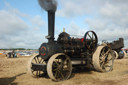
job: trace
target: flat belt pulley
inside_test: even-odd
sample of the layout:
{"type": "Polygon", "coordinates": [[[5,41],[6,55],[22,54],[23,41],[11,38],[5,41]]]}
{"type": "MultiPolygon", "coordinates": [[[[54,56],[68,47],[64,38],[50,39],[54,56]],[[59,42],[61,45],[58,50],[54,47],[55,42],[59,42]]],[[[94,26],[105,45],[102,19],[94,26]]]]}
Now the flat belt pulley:
{"type": "Polygon", "coordinates": [[[85,45],[87,48],[88,49],[91,51],[94,51],[97,46],[98,40],[96,33],[93,31],[87,31],[84,36],[84,39],[85,45]]]}

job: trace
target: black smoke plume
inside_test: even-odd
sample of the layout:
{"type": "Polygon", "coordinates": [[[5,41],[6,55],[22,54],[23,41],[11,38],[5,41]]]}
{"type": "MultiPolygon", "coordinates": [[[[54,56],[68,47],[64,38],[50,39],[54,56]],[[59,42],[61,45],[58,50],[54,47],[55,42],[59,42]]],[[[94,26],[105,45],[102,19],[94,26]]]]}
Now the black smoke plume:
{"type": "Polygon", "coordinates": [[[38,0],[39,3],[42,8],[47,11],[54,11],[55,12],[57,8],[57,1],[55,0],[38,0]]]}

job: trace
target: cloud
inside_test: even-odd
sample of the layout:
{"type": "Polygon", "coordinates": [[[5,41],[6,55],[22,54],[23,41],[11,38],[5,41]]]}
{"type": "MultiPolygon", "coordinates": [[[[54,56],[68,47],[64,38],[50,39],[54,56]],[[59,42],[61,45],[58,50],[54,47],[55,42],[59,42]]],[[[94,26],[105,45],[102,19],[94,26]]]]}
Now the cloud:
{"type": "MultiPolygon", "coordinates": [[[[128,49],[128,33],[127,35],[128,29],[128,23],[127,25],[128,19],[128,10],[127,3],[128,5],[128,0],[61,0],[59,4],[59,7],[57,11],[57,17],[55,17],[61,21],[66,21],[66,24],[68,24],[68,26],[66,26],[66,32],[67,32],[72,35],[84,36],[85,32],[89,31],[88,30],[82,29],[81,25],[74,20],[79,20],[84,24],[89,26],[87,27],[91,30],[94,30],[98,36],[99,41],[105,40],[110,41],[116,40],[120,37],[123,37],[125,42],[125,47],[127,47],[128,49]],[[81,16],[85,16],[85,21],[81,20],[81,16]],[[75,19],[78,18],[80,19],[75,19]],[[59,19],[58,17],[59,15],[59,19]]],[[[17,9],[12,7],[7,3],[6,5],[7,5],[6,9],[0,10],[0,48],[20,47],[31,48],[38,48],[41,43],[46,41],[47,40],[42,37],[47,35],[47,29],[45,30],[46,29],[41,30],[40,28],[46,28],[46,24],[45,22],[40,15],[37,15],[33,17],[27,14],[21,12],[17,9]]],[[[56,39],[58,35],[60,31],[60,29],[56,29],[56,35],[55,33],[56,39]]],[[[61,26],[65,25],[65,23],[61,22],[56,22],[59,23],[63,23],[61,26]]],[[[55,27],[61,28],[59,26],[60,24],[55,27]]]]}
{"type": "Polygon", "coordinates": [[[128,8],[126,7],[126,3],[122,1],[119,1],[117,0],[117,2],[114,2],[115,1],[113,0],[113,3],[112,1],[109,1],[104,4],[104,6],[103,6],[98,10],[96,11],[98,11],[98,15],[93,18],[88,18],[86,19],[86,23],[89,25],[90,29],[95,30],[99,36],[99,39],[100,41],[103,40],[111,41],[116,40],[121,37],[124,38],[125,47],[127,47],[128,49],[128,33],[127,35],[128,29],[128,24],[127,26],[128,18],[128,8]]]}
{"type": "Polygon", "coordinates": [[[45,22],[43,21],[41,16],[37,15],[38,16],[35,16],[31,19],[30,20],[32,24],[32,27],[35,29],[39,29],[45,25],[45,22]]]}
{"type": "Polygon", "coordinates": [[[61,6],[62,8],[57,10],[57,16],[59,16],[69,18],[80,16],[82,15],[83,16],[86,14],[90,14],[96,12],[95,10],[97,9],[104,3],[103,0],[71,0],[65,1],[67,0],[61,0],[60,4],[61,2],[61,6]]]}
{"type": "Polygon", "coordinates": [[[10,13],[14,15],[16,15],[20,17],[28,18],[30,17],[26,14],[21,12],[15,8],[14,8],[10,5],[11,4],[5,1],[4,3],[5,5],[5,10],[6,10],[10,13]]]}
{"type": "MultiPolygon", "coordinates": [[[[123,37],[125,42],[125,47],[127,47],[128,49],[128,33],[127,35],[128,29],[128,23],[127,25],[128,19],[128,10],[127,3],[128,5],[128,0],[71,0],[65,1],[67,0],[61,0],[61,6],[59,7],[63,7],[57,10],[57,16],[63,17],[68,19],[73,18],[79,17],[82,16],[88,16],[85,19],[85,24],[87,24],[89,29],[92,30],[93,30],[97,33],[99,40],[100,41],[104,40],[111,41],[116,40],[121,37],[123,37]]],[[[78,30],[82,30],[78,23],[76,27],[76,25],[73,25],[70,27],[74,26],[78,29],[75,31],[72,29],[71,28],[72,32],[70,33],[74,34],[78,34],[78,31],[81,35],[82,34],[81,31],[78,30]]],[[[74,23],[76,23],[75,20],[74,23]]]]}
{"type": "Polygon", "coordinates": [[[4,9],[0,10],[0,48],[34,48],[38,49],[42,42],[43,41],[47,41],[41,36],[45,36],[43,35],[45,34],[41,33],[42,32],[40,28],[44,26],[45,24],[45,23],[39,15],[33,16],[35,17],[30,17],[30,16],[19,11],[18,9],[12,7],[8,9],[4,9]]]}
{"type": "Polygon", "coordinates": [[[78,24],[73,21],[69,24],[69,28],[68,26],[67,31],[71,36],[78,37],[76,36],[81,37],[85,36],[83,35],[89,30],[83,29],[79,26],[78,25],[78,24]]]}
{"type": "Polygon", "coordinates": [[[10,35],[14,35],[18,34],[14,32],[14,30],[17,31],[19,31],[19,34],[23,29],[24,31],[26,27],[27,29],[27,25],[20,19],[16,16],[14,15],[10,15],[10,13],[4,10],[1,10],[0,13],[0,31],[1,33],[0,34],[3,35],[4,34],[5,35],[6,34],[10,35]]]}

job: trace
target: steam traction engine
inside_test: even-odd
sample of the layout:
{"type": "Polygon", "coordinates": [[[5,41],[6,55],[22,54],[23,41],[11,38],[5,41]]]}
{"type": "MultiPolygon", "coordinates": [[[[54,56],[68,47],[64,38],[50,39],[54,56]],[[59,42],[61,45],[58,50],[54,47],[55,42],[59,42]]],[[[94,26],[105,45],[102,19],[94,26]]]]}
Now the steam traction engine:
{"type": "Polygon", "coordinates": [[[119,38],[119,40],[116,40],[112,42],[108,43],[107,43],[110,47],[111,45],[112,50],[114,50],[114,54],[116,58],[117,60],[117,58],[120,59],[124,58],[126,56],[126,52],[122,50],[121,50],[124,46],[124,39],[123,38],[119,38]]]}
{"type": "Polygon", "coordinates": [[[117,39],[119,40],[115,40],[111,42],[108,42],[104,40],[103,39],[102,44],[108,44],[106,45],[110,46],[114,53],[115,59],[121,59],[125,57],[126,56],[126,52],[123,50],[122,49],[124,46],[124,39],[122,38],[117,39]]]}
{"type": "Polygon", "coordinates": [[[34,56],[30,59],[28,69],[29,69],[29,73],[34,77],[39,77],[45,73],[47,73],[50,78],[55,81],[60,81],[68,79],[71,75],[72,71],[72,68],[74,68],[77,66],[81,67],[82,65],[83,67],[87,66],[101,72],[108,72],[112,70],[113,66],[114,59],[113,54],[110,47],[102,45],[100,46],[98,46],[98,39],[96,34],[94,31],[90,31],[86,32],[83,38],[78,38],[70,37],[70,35],[68,33],[64,32],[60,33],[57,40],[55,42],[54,37],[54,28],[55,12],[51,11],[48,11],[48,36],[45,37],[48,39],[48,43],[42,43],[39,49],[39,54],[37,55],[32,55],[34,56]]]}

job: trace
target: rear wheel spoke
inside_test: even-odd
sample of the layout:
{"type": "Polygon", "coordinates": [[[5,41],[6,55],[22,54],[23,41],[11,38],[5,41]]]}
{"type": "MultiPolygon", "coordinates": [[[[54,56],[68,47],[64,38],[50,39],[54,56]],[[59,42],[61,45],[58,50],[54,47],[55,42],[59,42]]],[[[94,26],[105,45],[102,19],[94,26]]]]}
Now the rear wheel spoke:
{"type": "Polygon", "coordinates": [[[45,61],[41,58],[39,62],[40,64],[41,62],[44,63],[41,61],[45,61]]]}
{"type": "Polygon", "coordinates": [[[105,65],[105,67],[111,67],[111,65],[105,65]]]}
{"type": "Polygon", "coordinates": [[[37,56],[37,60],[39,64],[39,58],[37,56]]]}
{"type": "Polygon", "coordinates": [[[35,57],[34,58],[34,59],[37,64],[37,61],[35,57]]]}

